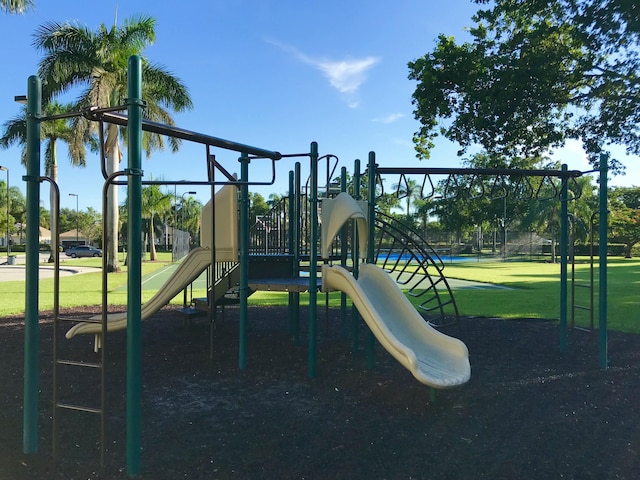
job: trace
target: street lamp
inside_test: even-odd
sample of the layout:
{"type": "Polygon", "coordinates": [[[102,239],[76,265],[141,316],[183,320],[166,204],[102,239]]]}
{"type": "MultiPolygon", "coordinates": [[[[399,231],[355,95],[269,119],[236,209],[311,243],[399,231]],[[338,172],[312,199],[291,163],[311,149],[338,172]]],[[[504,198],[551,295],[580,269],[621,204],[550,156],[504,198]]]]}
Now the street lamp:
{"type": "Polygon", "coordinates": [[[7,216],[6,223],[7,221],[6,229],[7,251],[7,264],[9,264],[10,256],[10,230],[9,226],[10,204],[9,179],[9,171],[8,167],[0,166],[0,171],[6,171],[7,179],[7,186],[6,184],[7,192],[6,196],[7,198],[7,205],[6,210],[7,216]]]}
{"type": "Polygon", "coordinates": [[[78,194],[73,193],[69,193],[69,196],[75,197],[76,199],[76,245],[79,245],[79,220],[78,199],[78,194]]]}

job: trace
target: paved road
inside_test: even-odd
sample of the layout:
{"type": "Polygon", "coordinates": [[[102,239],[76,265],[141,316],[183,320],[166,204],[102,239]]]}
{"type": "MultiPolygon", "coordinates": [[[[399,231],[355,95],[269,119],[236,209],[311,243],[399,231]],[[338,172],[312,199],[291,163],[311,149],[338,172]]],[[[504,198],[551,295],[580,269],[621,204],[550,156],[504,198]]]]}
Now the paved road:
{"type": "MultiPolygon", "coordinates": [[[[8,265],[6,257],[0,256],[0,282],[9,281],[25,281],[25,254],[16,254],[16,265],[8,265]]],[[[78,266],[74,265],[74,260],[70,259],[61,259],[60,276],[69,276],[74,274],[101,271],[97,268],[78,266]]],[[[49,258],[49,253],[40,253],[40,264],[39,277],[42,279],[49,278],[53,278],[54,272],[53,265],[43,265],[49,258]]]]}

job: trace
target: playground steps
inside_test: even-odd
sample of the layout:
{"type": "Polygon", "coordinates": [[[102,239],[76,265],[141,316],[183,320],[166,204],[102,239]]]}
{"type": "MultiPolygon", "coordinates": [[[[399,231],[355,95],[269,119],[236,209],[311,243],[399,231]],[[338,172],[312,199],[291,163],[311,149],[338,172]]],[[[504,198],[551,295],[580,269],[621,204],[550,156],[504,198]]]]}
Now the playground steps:
{"type": "Polygon", "coordinates": [[[239,263],[221,262],[216,268],[216,277],[217,279],[209,293],[209,298],[205,297],[196,298],[192,299],[191,306],[187,308],[191,318],[198,316],[198,311],[202,315],[208,314],[210,305],[223,306],[237,304],[239,300],[237,286],[240,280],[240,272],[239,263]]]}

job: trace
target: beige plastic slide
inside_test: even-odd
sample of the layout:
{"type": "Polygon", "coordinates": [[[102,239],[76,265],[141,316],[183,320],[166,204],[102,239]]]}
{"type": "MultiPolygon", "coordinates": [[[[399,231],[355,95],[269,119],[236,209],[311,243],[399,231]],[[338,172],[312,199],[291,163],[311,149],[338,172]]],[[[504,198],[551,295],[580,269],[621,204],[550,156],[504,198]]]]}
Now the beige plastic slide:
{"type": "Polygon", "coordinates": [[[359,277],[357,281],[350,272],[340,266],[323,265],[322,272],[323,291],[340,290],[350,297],[363,318],[382,346],[423,384],[436,388],[450,388],[466,383],[470,378],[471,372],[467,347],[462,341],[446,335],[427,324],[390,276],[385,271],[373,264],[361,264],[359,270],[359,277]]]}
{"type": "MultiPolygon", "coordinates": [[[[192,250],[182,261],[174,273],[147,303],[142,306],[141,314],[142,320],[147,319],[170,301],[179,293],[197,278],[211,263],[212,259],[213,235],[215,235],[216,255],[216,261],[236,261],[238,257],[238,217],[237,188],[233,185],[225,185],[215,194],[215,202],[210,201],[203,208],[201,215],[201,247],[192,250]],[[213,207],[215,203],[215,216],[213,207]]],[[[100,335],[102,331],[101,323],[83,322],[75,325],[65,334],[68,339],[80,334],[96,334],[95,350],[100,347],[100,335]]],[[[127,324],[127,312],[108,314],[107,323],[107,331],[114,331],[126,328],[127,324]]],[[[90,318],[92,320],[101,320],[101,315],[90,318]]]]}
{"type": "MultiPolygon", "coordinates": [[[[204,270],[211,264],[212,256],[211,250],[199,247],[190,252],[179,265],[175,272],[156,293],[151,299],[142,306],[141,315],[143,321],[155,313],[168,303],[179,293],[201,275],[204,270]]],[[[101,334],[102,330],[101,323],[91,323],[83,322],[75,325],[67,331],[65,336],[69,339],[78,334],[101,334]]],[[[126,328],[127,324],[127,312],[108,314],[107,325],[107,331],[114,331],[126,328]]],[[[94,320],[101,320],[101,314],[90,318],[94,320]]]]}

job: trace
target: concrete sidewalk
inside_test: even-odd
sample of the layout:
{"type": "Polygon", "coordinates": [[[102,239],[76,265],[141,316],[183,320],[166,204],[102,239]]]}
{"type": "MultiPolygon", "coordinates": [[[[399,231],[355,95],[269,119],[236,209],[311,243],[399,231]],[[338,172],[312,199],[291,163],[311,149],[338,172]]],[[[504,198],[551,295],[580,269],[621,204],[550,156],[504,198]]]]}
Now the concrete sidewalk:
{"type": "MultiPolygon", "coordinates": [[[[16,265],[8,265],[6,256],[4,257],[0,256],[0,282],[13,281],[25,281],[25,262],[26,258],[24,253],[15,254],[16,265]]],[[[78,266],[73,265],[73,260],[61,260],[60,271],[60,276],[68,276],[81,273],[98,272],[102,269],[90,267],[78,266]]],[[[46,264],[49,258],[49,253],[40,253],[39,279],[53,278],[54,274],[54,269],[53,264],[46,264]]]]}

